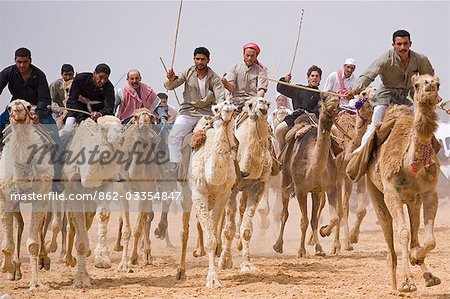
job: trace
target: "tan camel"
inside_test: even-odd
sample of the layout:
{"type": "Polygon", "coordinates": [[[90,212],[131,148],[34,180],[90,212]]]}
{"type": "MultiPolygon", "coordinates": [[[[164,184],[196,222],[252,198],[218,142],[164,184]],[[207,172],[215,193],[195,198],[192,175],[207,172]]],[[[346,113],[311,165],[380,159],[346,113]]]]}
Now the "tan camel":
{"type": "Polygon", "coordinates": [[[152,263],[151,251],[149,234],[147,230],[147,218],[153,219],[152,200],[150,198],[157,186],[157,180],[160,179],[160,170],[155,158],[157,148],[160,138],[154,130],[152,126],[155,121],[155,116],[146,108],[136,109],[133,120],[126,127],[124,133],[124,142],[122,146],[122,150],[126,156],[127,164],[122,166],[121,173],[124,182],[119,183],[122,189],[123,199],[127,191],[135,194],[145,194],[147,198],[142,197],[139,201],[137,211],[139,212],[137,221],[133,236],[134,241],[133,244],[132,254],[128,262],[128,250],[131,233],[130,219],[129,214],[129,200],[120,200],[124,227],[122,231],[123,248],[121,261],[119,265],[118,271],[129,272],[128,263],[133,264],[137,264],[138,256],[138,243],[142,235],[144,244],[143,257],[144,264],[148,265],[152,263]]]}
{"type": "Polygon", "coordinates": [[[390,123],[395,122],[388,137],[376,150],[376,158],[370,159],[367,171],[367,185],[370,196],[384,234],[389,251],[388,258],[391,268],[392,289],[397,290],[396,270],[397,266],[397,257],[394,247],[393,219],[395,221],[402,254],[401,265],[402,270],[400,292],[413,292],[417,289],[412,277],[409,263],[420,266],[426,286],[433,286],[441,283],[440,279],[432,275],[424,261],[429,252],[435,248],[434,223],[438,206],[438,197],[436,191],[436,186],[439,174],[439,162],[433,146],[434,134],[437,128],[437,114],[434,108],[438,101],[439,78],[428,75],[415,76],[411,79],[414,86],[414,102],[415,110],[414,114],[405,106],[394,107],[387,111],[380,130],[390,123]],[[423,247],[419,244],[418,233],[420,222],[420,211],[423,204],[423,211],[425,240],[423,247]],[[410,226],[409,232],[407,221],[407,217],[404,213],[403,204],[407,204],[410,226]]]}
{"type": "MultiPolygon", "coordinates": [[[[23,224],[18,217],[18,234],[16,251],[14,254],[13,225],[13,213],[14,205],[19,203],[12,200],[27,198],[34,193],[44,196],[50,194],[54,172],[52,154],[56,149],[49,133],[42,129],[41,125],[37,123],[37,118],[31,111],[31,105],[23,100],[14,100],[8,106],[10,117],[11,130],[1,156],[0,163],[0,204],[1,222],[4,233],[4,239],[2,245],[3,258],[1,266],[2,273],[9,272],[9,279],[16,280],[21,278],[19,251],[21,239],[21,231],[23,224]]],[[[29,235],[26,244],[30,256],[31,272],[30,289],[44,287],[38,275],[38,265],[42,257],[46,255],[41,233],[48,205],[48,200],[31,200],[32,211],[29,235]]],[[[50,266],[48,257],[47,259],[46,270],[50,266]]]]}
{"type": "Polygon", "coordinates": [[[249,245],[253,232],[253,218],[259,203],[263,195],[268,178],[271,172],[272,162],[270,151],[270,129],[267,121],[267,117],[269,106],[269,102],[263,98],[259,97],[254,97],[246,102],[242,112],[236,121],[237,125],[235,134],[239,143],[237,157],[242,177],[238,179],[233,189],[231,196],[226,205],[225,214],[225,222],[222,234],[222,240],[224,244],[224,249],[222,250],[219,262],[219,267],[223,269],[228,269],[232,268],[232,258],[231,249],[232,243],[236,230],[235,218],[236,214],[236,194],[242,190],[243,194],[240,206],[245,208],[242,218],[242,223],[238,226],[240,239],[239,240],[242,244],[242,261],[239,269],[244,272],[256,269],[250,260],[250,252],[249,245]]]}
{"type": "MultiPolygon", "coordinates": [[[[339,219],[337,203],[336,172],[336,163],[333,158],[332,145],[330,134],[334,117],[338,114],[339,98],[331,96],[325,99],[321,104],[318,127],[308,124],[313,118],[305,114],[301,116],[304,121],[290,130],[287,135],[287,140],[292,135],[297,135],[287,143],[286,155],[283,160],[282,179],[282,193],[283,201],[282,220],[279,237],[273,247],[276,252],[283,253],[283,234],[288,215],[288,206],[291,193],[295,193],[301,210],[301,238],[298,256],[304,258],[306,254],[305,243],[305,236],[308,225],[307,204],[307,194],[312,192],[312,212],[311,225],[313,233],[312,238],[315,245],[316,255],[325,255],[318,239],[318,219],[320,215],[320,211],[323,206],[325,193],[327,194],[330,210],[330,223],[320,229],[320,235],[329,236],[333,228],[339,226],[339,219]]],[[[332,248],[332,253],[337,253],[340,248],[339,240],[335,239],[332,248]]]]}
{"type": "MultiPolygon", "coordinates": [[[[96,122],[89,118],[85,120],[75,129],[73,138],[66,147],[67,154],[73,154],[72,158],[67,156],[63,170],[63,175],[66,181],[65,192],[65,197],[81,195],[85,198],[92,198],[97,200],[68,201],[67,208],[69,215],[69,222],[75,226],[75,245],[78,255],[78,271],[73,285],[77,287],[89,287],[91,283],[86,267],[86,257],[89,253],[89,242],[87,232],[93,220],[95,214],[98,222],[97,243],[94,253],[94,265],[98,268],[108,268],[112,266],[107,245],[107,226],[110,214],[107,193],[112,197],[120,165],[116,159],[121,159],[115,156],[120,150],[122,138],[122,126],[119,119],[113,116],[101,116],[96,122]],[[95,152],[100,154],[94,157],[85,155],[95,152]],[[100,158],[100,155],[107,156],[107,158],[100,158]]],[[[68,247],[66,258],[66,264],[73,266],[77,263],[71,256],[71,249],[74,240],[72,232],[69,232],[68,247]]]]}
{"type": "MultiPolygon", "coordinates": [[[[375,89],[369,86],[359,95],[357,114],[352,114],[346,111],[341,111],[336,118],[336,122],[340,127],[345,132],[347,136],[335,127],[333,127],[332,131],[343,151],[336,157],[337,173],[338,207],[342,207],[342,213],[343,241],[343,248],[346,250],[353,250],[352,243],[357,243],[358,241],[361,223],[366,214],[366,195],[365,176],[356,182],[357,188],[357,198],[358,204],[356,212],[356,221],[350,233],[349,230],[349,205],[350,197],[352,193],[353,183],[346,173],[346,169],[350,156],[354,149],[360,146],[362,137],[366,130],[371,120],[373,111],[370,102],[375,93],[375,89]],[[351,136],[351,141],[347,138],[351,136]]],[[[340,228],[335,229],[335,238],[339,239],[340,228]]]]}

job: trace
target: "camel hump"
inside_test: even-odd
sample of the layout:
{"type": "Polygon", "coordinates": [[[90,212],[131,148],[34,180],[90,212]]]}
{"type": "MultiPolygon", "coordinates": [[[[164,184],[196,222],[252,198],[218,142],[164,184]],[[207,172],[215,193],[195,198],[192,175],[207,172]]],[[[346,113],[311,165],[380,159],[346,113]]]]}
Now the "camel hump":
{"type": "Polygon", "coordinates": [[[402,118],[409,117],[412,119],[413,115],[413,112],[405,105],[393,105],[388,108],[384,116],[383,121],[384,122],[388,122],[402,118]]]}

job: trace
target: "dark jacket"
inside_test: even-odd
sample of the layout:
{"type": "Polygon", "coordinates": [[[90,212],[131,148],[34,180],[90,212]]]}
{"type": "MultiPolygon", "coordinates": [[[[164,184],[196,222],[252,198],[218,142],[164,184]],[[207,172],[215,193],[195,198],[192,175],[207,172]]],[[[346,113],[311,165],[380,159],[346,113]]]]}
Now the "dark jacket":
{"type": "Polygon", "coordinates": [[[33,65],[30,65],[32,71],[30,76],[27,81],[24,81],[16,65],[12,65],[4,69],[0,74],[0,95],[6,86],[7,84],[12,97],[11,101],[18,99],[22,99],[27,101],[31,104],[37,106],[36,111],[40,119],[47,117],[50,115],[51,98],[47,80],[45,74],[40,69],[33,65]]]}
{"type": "MultiPolygon", "coordinates": [[[[299,108],[315,114],[318,116],[319,110],[320,93],[306,90],[288,86],[278,83],[277,86],[277,91],[282,94],[292,99],[293,109],[295,110],[299,109],[299,108]]],[[[314,87],[306,86],[298,84],[300,86],[316,89],[318,90],[318,87],[314,87]]],[[[285,78],[283,77],[279,80],[285,82],[285,78]]]]}
{"type": "MultiPolygon", "coordinates": [[[[92,105],[92,112],[99,112],[103,115],[113,115],[114,104],[115,100],[114,95],[114,87],[109,80],[100,88],[95,86],[92,73],[79,73],[74,78],[67,103],[67,107],[70,108],[77,109],[89,112],[88,105],[85,103],[79,100],[79,96],[83,96],[91,101],[99,101],[100,103],[92,105]]],[[[79,123],[90,116],[83,113],[69,111],[68,117],[75,117],[77,123],[79,123]]]]}

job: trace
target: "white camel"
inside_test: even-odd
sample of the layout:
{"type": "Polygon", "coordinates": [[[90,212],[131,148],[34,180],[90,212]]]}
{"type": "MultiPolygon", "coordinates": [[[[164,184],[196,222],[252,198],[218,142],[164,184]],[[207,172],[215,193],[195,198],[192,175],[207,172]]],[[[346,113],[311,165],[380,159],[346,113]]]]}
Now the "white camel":
{"type": "Polygon", "coordinates": [[[48,202],[45,198],[50,194],[54,172],[53,160],[55,150],[50,135],[37,122],[37,118],[31,111],[31,105],[23,100],[14,100],[8,106],[10,117],[11,131],[2,153],[0,161],[0,208],[1,222],[4,233],[4,237],[2,245],[3,260],[1,266],[2,273],[9,272],[9,279],[21,279],[19,252],[21,236],[20,225],[24,223],[19,220],[18,242],[13,261],[14,246],[13,233],[13,218],[14,198],[29,198],[34,195],[41,196],[45,200],[31,200],[32,210],[29,234],[26,244],[30,256],[31,272],[30,289],[44,287],[38,275],[39,256],[45,251],[41,234],[41,229],[45,220],[48,202]]]}
{"type": "Polygon", "coordinates": [[[236,121],[237,126],[235,134],[239,144],[238,148],[237,159],[242,176],[236,183],[233,189],[231,196],[226,205],[225,214],[225,222],[222,234],[222,239],[224,241],[224,249],[222,250],[219,262],[219,267],[223,269],[228,269],[232,268],[232,259],[231,248],[232,242],[236,229],[235,219],[236,213],[236,194],[242,190],[243,194],[240,204],[244,211],[239,229],[240,242],[242,243],[242,262],[240,266],[241,271],[251,271],[257,268],[250,262],[250,254],[249,245],[253,232],[253,218],[259,202],[263,195],[268,178],[271,172],[272,162],[270,151],[270,129],[267,121],[267,117],[269,106],[269,102],[261,97],[254,97],[246,102],[242,112],[239,116],[236,121]]]}

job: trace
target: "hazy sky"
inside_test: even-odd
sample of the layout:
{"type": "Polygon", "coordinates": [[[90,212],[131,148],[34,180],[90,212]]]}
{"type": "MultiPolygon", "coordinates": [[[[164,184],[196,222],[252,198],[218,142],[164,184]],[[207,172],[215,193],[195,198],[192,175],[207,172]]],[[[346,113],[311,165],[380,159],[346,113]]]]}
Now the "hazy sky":
{"type": "MultiPolygon", "coordinates": [[[[305,10],[299,48],[293,73],[293,82],[306,83],[306,69],[314,63],[323,69],[322,86],[328,74],[341,67],[346,57],[354,57],[357,62],[357,76],[376,58],[391,47],[393,31],[404,28],[410,32],[414,50],[427,55],[441,80],[441,94],[444,99],[450,99],[449,30],[450,5],[448,1],[405,2],[393,1],[353,1],[349,2],[333,1],[329,2],[321,1],[192,1],[184,0],[174,70],[178,72],[192,64],[193,51],[196,46],[205,46],[212,52],[210,65],[215,72],[221,75],[229,70],[231,64],[242,60],[242,45],[248,41],[257,42],[262,49],[259,60],[269,68],[271,78],[278,78],[288,72],[293,56],[301,9],[305,10]]],[[[99,62],[107,62],[112,69],[111,80],[114,85],[126,71],[134,67],[142,71],[143,82],[150,84],[157,92],[164,91],[165,74],[159,59],[160,55],[168,66],[171,62],[179,1],[141,1],[137,2],[125,1],[0,1],[0,69],[13,64],[14,50],[25,45],[32,51],[33,63],[45,72],[49,83],[59,77],[60,66],[64,63],[72,63],[78,72],[92,71],[99,62]]],[[[0,97],[0,105],[4,107],[11,97],[6,89],[0,97]]],[[[268,98],[275,97],[275,85],[270,83],[268,98]]],[[[118,88],[126,83],[122,79],[118,88]]]]}

